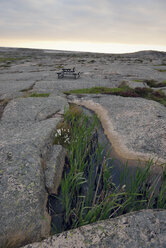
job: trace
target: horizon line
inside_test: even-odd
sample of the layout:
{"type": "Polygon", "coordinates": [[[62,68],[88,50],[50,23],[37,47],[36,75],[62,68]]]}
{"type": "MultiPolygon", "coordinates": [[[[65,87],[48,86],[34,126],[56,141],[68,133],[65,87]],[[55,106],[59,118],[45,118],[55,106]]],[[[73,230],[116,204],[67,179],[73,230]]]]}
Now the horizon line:
{"type": "Polygon", "coordinates": [[[94,51],[72,50],[62,49],[46,48],[33,47],[21,46],[0,46],[0,49],[6,48],[7,49],[20,49],[39,50],[48,51],[46,50],[50,51],[61,52],[78,53],[88,53],[107,54],[130,54],[142,52],[159,52],[166,53],[166,51],[162,50],[148,49],[132,51],[124,52],[106,52],[94,51]]]}

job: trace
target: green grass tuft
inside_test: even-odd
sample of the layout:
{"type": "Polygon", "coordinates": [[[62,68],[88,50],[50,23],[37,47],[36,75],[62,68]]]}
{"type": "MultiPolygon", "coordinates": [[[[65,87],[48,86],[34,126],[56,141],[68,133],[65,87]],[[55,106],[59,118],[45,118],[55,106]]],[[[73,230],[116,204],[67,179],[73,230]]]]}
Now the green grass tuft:
{"type": "Polygon", "coordinates": [[[16,61],[25,59],[25,57],[14,57],[16,58],[12,57],[0,57],[0,63],[4,63],[11,62],[9,63],[16,61]]]}
{"type": "Polygon", "coordinates": [[[132,81],[136,82],[143,82],[145,80],[138,79],[136,79],[132,81]]]}
{"type": "Polygon", "coordinates": [[[33,93],[28,96],[30,97],[47,97],[51,94],[49,93],[33,93]]]}
{"type": "Polygon", "coordinates": [[[8,57],[10,58],[4,57],[0,57],[0,62],[4,62],[2,63],[7,62],[11,62],[17,60],[16,58],[12,58],[8,57]]]}
{"type": "MultiPolygon", "coordinates": [[[[137,87],[134,89],[133,89],[128,86],[127,86],[123,85],[125,86],[121,86],[118,88],[114,88],[100,87],[96,87],[81,89],[73,90],[65,92],[63,93],[68,94],[106,94],[117,95],[125,97],[141,97],[149,100],[153,100],[158,102],[166,106],[166,95],[161,91],[160,90],[156,91],[150,88],[142,87],[144,88],[138,87],[137,87]]],[[[161,83],[165,85],[165,81],[164,81],[161,83]]]]}
{"type": "Polygon", "coordinates": [[[155,66],[159,66],[157,67],[162,66],[166,66],[166,61],[164,61],[160,64],[152,65],[155,66]]]}
{"type": "Polygon", "coordinates": [[[124,87],[119,88],[115,88],[99,87],[95,87],[82,89],[78,89],[64,92],[66,94],[114,94],[126,91],[130,88],[128,86],[124,86],[124,87]]]}
{"type": "Polygon", "coordinates": [[[162,85],[163,83],[165,88],[166,84],[166,80],[163,80],[162,83],[162,85]]]}
{"type": "Polygon", "coordinates": [[[166,69],[153,69],[156,70],[160,72],[166,72],[166,69]]]}

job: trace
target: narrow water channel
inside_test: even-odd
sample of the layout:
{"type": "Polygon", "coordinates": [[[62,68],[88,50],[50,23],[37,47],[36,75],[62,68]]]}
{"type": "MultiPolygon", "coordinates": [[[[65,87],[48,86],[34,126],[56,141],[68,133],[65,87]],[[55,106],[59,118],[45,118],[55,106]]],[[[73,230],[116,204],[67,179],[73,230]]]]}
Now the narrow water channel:
{"type": "MultiPolygon", "coordinates": [[[[112,145],[106,136],[104,132],[104,130],[100,122],[99,121],[99,126],[97,130],[98,136],[98,140],[99,144],[101,144],[104,149],[104,156],[107,156],[108,153],[108,160],[109,158],[108,167],[109,165],[112,169],[112,180],[113,182],[117,187],[120,183],[120,176],[123,172],[125,168],[125,165],[127,165],[128,169],[128,180],[130,178],[132,174],[135,174],[137,166],[138,166],[138,161],[133,161],[135,160],[129,161],[125,161],[118,157],[113,148],[112,145]]],[[[88,116],[93,117],[94,113],[94,112],[90,110],[85,107],[80,107],[82,108],[84,113],[88,116]]],[[[131,180],[129,180],[127,181],[129,182],[131,180]]],[[[143,165],[142,163],[141,165],[143,165]]]]}
{"type": "MultiPolygon", "coordinates": [[[[104,129],[102,127],[100,121],[95,134],[92,140],[93,144],[91,146],[90,154],[86,157],[86,162],[91,161],[94,167],[92,173],[95,177],[94,183],[95,187],[92,192],[92,199],[94,199],[97,191],[101,197],[104,185],[102,180],[103,179],[99,180],[102,170],[102,163],[106,157],[107,162],[106,164],[108,168],[111,168],[111,182],[113,187],[117,188],[121,185],[126,184],[124,185],[130,187],[131,179],[134,179],[137,172],[137,167],[141,165],[136,161],[132,161],[126,162],[117,157],[114,151],[112,146],[104,133],[104,129]],[[95,144],[100,144],[103,149],[102,158],[99,166],[94,164],[96,163],[96,154],[92,160],[89,158],[93,156],[93,150],[98,146],[95,144]],[[121,181],[121,175],[123,175],[126,167],[127,169],[127,173],[125,173],[125,178],[121,181]],[[125,180],[125,182],[122,181],[125,180]]],[[[72,226],[72,220],[69,219],[66,223],[65,219],[66,213],[62,203],[62,191],[60,186],[58,195],[49,195],[47,205],[48,211],[52,218],[52,224],[51,222],[52,229],[52,233],[59,233],[65,230],[69,230],[72,226]]],[[[91,169],[87,169],[87,170],[83,175],[87,181],[80,188],[79,192],[75,193],[80,195],[73,196],[71,207],[75,210],[78,204],[80,196],[86,198],[90,189],[88,184],[90,183],[88,174],[91,169]]],[[[94,112],[84,107],[81,107],[83,112],[86,116],[90,117],[89,120],[93,120],[94,112]]],[[[68,177],[70,165],[68,159],[66,159],[65,170],[62,177],[68,177]]],[[[143,189],[141,187],[139,192],[139,188],[135,193],[139,195],[139,193],[147,194],[146,187],[149,188],[151,183],[146,183],[143,189]]],[[[157,199],[158,198],[154,197],[153,204],[152,206],[156,208],[157,206],[157,199]]],[[[157,190],[160,190],[161,180],[156,181],[157,185],[157,190]]],[[[153,182],[153,174],[156,178],[156,173],[152,173],[151,179],[153,182]]],[[[148,199],[148,195],[144,195],[143,199],[145,202],[147,197],[148,199]]],[[[129,210],[122,210],[121,214],[125,213],[129,210]]],[[[130,202],[130,209],[133,209],[132,202],[130,202]]],[[[123,197],[120,201],[120,205],[123,201],[123,197]]],[[[140,168],[144,168],[143,163],[140,168]]],[[[139,197],[138,198],[132,198],[137,201],[139,197]]],[[[90,180],[93,180],[93,175],[90,180]]],[[[116,203],[119,204],[119,199],[116,203]]],[[[90,167],[90,164],[86,166],[90,167]]],[[[137,211],[137,205],[135,209],[137,211]]]]}

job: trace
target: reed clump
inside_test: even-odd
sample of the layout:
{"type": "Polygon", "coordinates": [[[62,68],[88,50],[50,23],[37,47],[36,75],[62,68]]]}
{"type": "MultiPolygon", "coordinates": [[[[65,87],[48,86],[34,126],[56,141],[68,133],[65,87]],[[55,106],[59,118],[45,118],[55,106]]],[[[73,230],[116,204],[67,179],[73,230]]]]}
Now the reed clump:
{"type": "MultiPolygon", "coordinates": [[[[147,161],[145,168],[138,167],[135,173],[129,173],[129,169],[127,165],[124,165],[124,169],[120,177],[120,185],[115,185],[112,179],[112,167],[113,165],[108,155],[105,154],[104,149],[99,143],[97,138],[98,120],[96,116],[91,118],[82,113],[78,114],[70,110],[64,114],[64,125],[68,125],[70,132],[69,141],[66,147],[68,155],[69,165],[69,169],[65,172],[61,182],[60,190],[61,194],[59,201],[62,206],[63,212],[63,230],[66,230],[101,220],[118,216],[123,214],[142,209],[155,208],[161,208],[166,209],[166,167],[164,164],[162,172],[159,174],[153,173],[154,164],[153,160],[147,161]]],[[[54,231],[58,232],[55,225],[54,227],[54,231]]]]}

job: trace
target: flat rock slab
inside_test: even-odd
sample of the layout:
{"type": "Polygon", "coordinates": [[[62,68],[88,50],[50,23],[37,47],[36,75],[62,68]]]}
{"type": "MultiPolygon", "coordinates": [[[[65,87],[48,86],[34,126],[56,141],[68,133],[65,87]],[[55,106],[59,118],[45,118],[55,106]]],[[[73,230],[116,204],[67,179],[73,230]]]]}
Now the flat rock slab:
{"type": "Polygon", "coordinates": [[[36,81],[37,80],[41,80],[43,78],[47,79],[50,75],[51,74],[53,78],[53,74],[55,78],[55,73],[49,73],[51,72],[45,71],[39,71],[38,69],[34,68],[33,70],[29,71],[18,71],[16,67],[15,71],[10,72],[10,70],[7,70],[3,73],[0,76],[2,82],[5,81],[9,81],[7,82],[13,81],[11,82],[18,81],[24,81],[26,85],[26,81],[32,80],[36,81]]]}
{"type": "Polygon", "coordinates": [[[107,247],[116,248],[154,248],[158,247],[161,248],[165,248],[166,240],[166,211],[145,210],[137,212],[128,214],[114,219],[107,220],[99,222],[85,226],[66,232],[51,237],[38,243],[30,244],[23,247],[25,248],[67,248],[71,247],[76,248],[109,248],[107,247]]]}
{"type": "Polygon", "coordinates": [[[32,80],[30,81],[25,81],[27,82],[21,81],[4,81],[0,82],[0,99],[12,99],[14,98],[23,96],[24,93],[21,91],[25,91],[33,87],[34,83],[34,81],[32,80]]]}
{"type": "Polygon", "coordinates": [[[13,100],[9,103],[5,109],[2,117],[1,120],[4,123],[13,123],[13,126],[16,122],[18,126],[19,123],[35,122],[38,122],[55,116],[58,113],[63,113],[65,107],[67,103],[66,99],[60,96],[56,96],[54,97],[38,97],[18,98],[13,100]]]}
{"type": "MultiPolygon", "coordinates": [[[[0,221],[1,225],[0,232],[0,244],[4,244],[10,241],[11,247],[27,243],[29,239],[35,241],[48,236],[50,231],[50,223],[51,219],[46,209],[48,194],[46,188],[45,170],[46,166],[54,167],[54,174],[56,171],[56,162],[50,157],[52,156],[57,157],[51,152],[57,148],[52,144],[57,125],[61,119],[61,115],[56,115],[56,113],[63,113],[64,107],[68,105],[66,100],[60,97],[50,98],[45,99],[41,98],[22,98],[13,100],[5,107],[0,124],[0,203],[0,221]]],[[[59,171],[63,171],[64,161],[61,160],[62,164],[58,161],[58,167],[59,171]]],[[[54,187],[58,187],[60,179],[54,182],[54,187]]],[[[47,173],[47,176],[54,176],[47,173]]],[[[58,149],[63,150],[58,145],[58,149]]],[[[59,156],[58,151],[55,155],[59,156]]]]}
{"type": "Polygon", "coordinates": [[[133,98],[108,95],[91,95],[83,96],[82,94],[82,98],[78,100],[75,99],[74,102],[83,105],[97,113],[102,123],[105,132],[113,146],[117,154],[123,158],[130,159],[138,159],[147,160],[150,158],[155,160],[161,163],[166,162],[166,108],[162,105],[156,102],[140,98],[133,98]]]}
{"type": "Polygon", "coordinates": [[[0,94],[4,94],[10,92],[20,91],[25,90],[33,86],[34,82],[33,80],[31,81],[25,81],[27,82],[21,81],[6,81],[0,82],[0,94]]]}
{"type": "Polygon", "coordinates": [[[107,79],[104,80],[104,76],[95,78],[87,78],[86,75],[82,75],[79,79],[67,78],[60,79],[54,78],[54,80],[52,81],[46,81],[42,80],[37,82],[36,83],[33,89],[33,91],[42,92],[54,92],[54,93],[58,92],[62,92],[70,90],[77,89],[93,87],[98,87],[103,86],[107,87],[111,87],[114,85],[107,79]]]}

